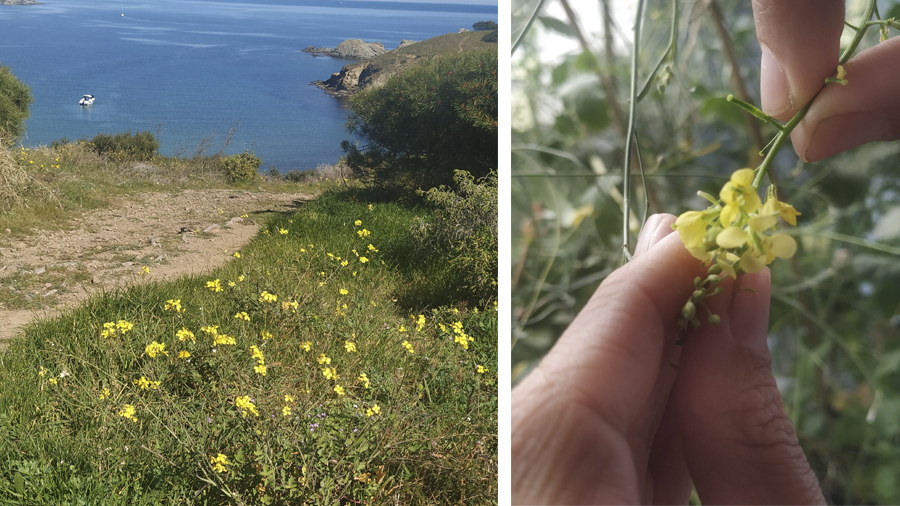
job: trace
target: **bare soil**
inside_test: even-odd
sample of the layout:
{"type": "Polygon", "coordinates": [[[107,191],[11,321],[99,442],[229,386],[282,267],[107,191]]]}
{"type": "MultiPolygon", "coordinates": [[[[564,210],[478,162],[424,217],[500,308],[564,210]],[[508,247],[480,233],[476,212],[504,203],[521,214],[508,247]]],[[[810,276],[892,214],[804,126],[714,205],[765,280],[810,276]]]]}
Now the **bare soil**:
{"type": "Polygon", "coordinates": [[[173,192],[150,192],[116,196],[107,208],[91,211],[73,220],[68,230],[47,231],[37,230],[24,237],[3,237],[5,231],[0,231],[0,349],[36,318],[50,317],[86,299],[92,294],[138,283],[173,279],[185,275],[203,273],[223,264],[256,235],[267,213],[290,211],[315,197],[311,194],[237,190],[180,190],[173,192]],[[146,265],[150,273],[141,273],[146,265]]]}

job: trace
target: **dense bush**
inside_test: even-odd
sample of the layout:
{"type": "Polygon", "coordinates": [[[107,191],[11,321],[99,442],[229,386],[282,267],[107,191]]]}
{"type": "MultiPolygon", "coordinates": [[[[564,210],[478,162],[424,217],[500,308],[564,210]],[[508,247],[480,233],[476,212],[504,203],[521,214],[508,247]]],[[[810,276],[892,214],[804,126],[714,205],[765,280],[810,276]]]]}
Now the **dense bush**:
{"type": "Polygon", "coordinates": [[[25,132],[25,121],[29,115],[29,107],[33,100],[30,87],[16,78],[12,73],[9,67],[0,65],[0,136],[8,143],[3,146],[8,146],[25,132]]]}
{"type": "Polygon", "coordinates": [[[478,181],[465,171],[456,171],[454,179],[457,190],[442,186],[423,193],[427,202],[436,208],[432,221],[422,220],[413,227],[412,233],[422,244],[436,252],[451,252],[450,265],[459,278],[460,296],[484,306],[491,300],[496,299],[498,268],[497,258],[498,242],[498,190],[496,172],[478,181]]]}
{"type": "Polygon", "coordinates": [[[381,87],[365,89],[352,97],[351,102],[354,112],[347,127],[367,140],[368,144],[361,147],[346,141],[342,144],[349,167],[365,184],[393,191],[420,188],[427,189],[452,182],[454,169],[465,170],[478,179],[497,167],[497,49],[489,49],[437,57],[428,63],[394,76],[381,87]]]}
{"type": "Polygon", "coordinates": [[[133,134],[129,131],[112,135],[106,134],[97,134],[90,142],[93,148],[99,155],[118,161],[143,161],[150,160],[156,153],[159,148],[159,143],[154,134],[149,131],[140,132],[133,134]]]}
{"type": "Polygon", "coordinates": [[[259,177],[258,170],[263,161],[254,154],[245,150],[243,153],[229,156],[223,158],[223,169],[225,173],[226,180],[231,183],[244,183],[251,182],[259,177]]]}
{"type": "Polygon", "coordinates": [[[476,31],[486,31],[497,30],[498,24],[492,21],[481,21],[473,24],[473,29],[476,31]]]}

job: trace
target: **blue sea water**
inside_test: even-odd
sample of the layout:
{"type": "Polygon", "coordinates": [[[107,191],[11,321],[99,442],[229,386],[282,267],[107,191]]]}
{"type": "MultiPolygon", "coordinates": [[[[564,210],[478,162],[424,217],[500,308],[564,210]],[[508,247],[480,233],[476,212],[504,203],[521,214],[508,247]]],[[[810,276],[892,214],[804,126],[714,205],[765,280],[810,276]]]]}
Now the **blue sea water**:
{"type": "Polygon", "coordinates": [[[329,96],[309,83],[326,79],[350,61],[319,57],[300,52],[307,46],[334,46],[346,39],[357,38],[393,49],[404,39],[421,40],[466,28],[481,20],[498,21],[497,6],[367,1],[301,0],[266,0],[263,4],[228,0],[45,0],[44,5],[0,7],[0,62],[31,87],[34,99],[23,145],[35,146],[61,139],[91,138],[98,133],[158,131],[163,155],[193,156],[204,139],[212,138],[207,152],[219,152],[230,130],[235,129],[226,154],[250,149],[263,159],[263,171],[274,165],[279,171],[311,169],[320,163],[335,163],[340,155],[340,140],[353,138],[345,131],[349,112],[344,101],[329,96]],[[97,98],[93,107],[79,107],[78,100],[88,92],[97,98]]]}

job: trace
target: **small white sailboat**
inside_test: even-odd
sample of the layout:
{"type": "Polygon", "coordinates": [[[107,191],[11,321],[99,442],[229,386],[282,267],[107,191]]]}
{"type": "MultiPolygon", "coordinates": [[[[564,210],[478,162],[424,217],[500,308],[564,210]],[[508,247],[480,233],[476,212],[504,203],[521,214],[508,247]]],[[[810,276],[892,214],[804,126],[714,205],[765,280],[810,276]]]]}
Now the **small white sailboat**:
{"type": "Polygon", "coordinates": [[[79,105],[84,106],[92,106],[95,100],[94,96],[90,94],[85,94],[79,101],[79,105]]]}

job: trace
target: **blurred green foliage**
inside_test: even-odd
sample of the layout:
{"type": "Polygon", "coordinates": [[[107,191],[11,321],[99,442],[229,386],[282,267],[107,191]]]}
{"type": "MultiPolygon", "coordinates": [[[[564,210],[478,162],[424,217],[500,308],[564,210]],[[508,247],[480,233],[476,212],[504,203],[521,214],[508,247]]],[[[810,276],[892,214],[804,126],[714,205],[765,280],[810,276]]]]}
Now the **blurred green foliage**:
{"type": "MultiPolygon", "coordinates": [[[[772,264],[773,289],[769,339],[775,375],[804,449],[830,503],[900,504],[900,312],[900,144],[873,143],[818,163],[802,164],[788,146],[777,157],[773,173],[784,198],[803,213],[793,233],[800,247],[793,260],[772,264]]],[[[512,6],[512,38],[522,37],[512,59],[512,301],[512,378],[517,383],[541,359],[605,277],[622,263],[622,170],[629,95],[630,26],[617,26],[609,14],[622,3],[603,0],[588,19],[584,3],[570,17],[560,0],[546,1],[529,30],[525,30],[539,1],[516,0],[512,6]],[[563,42],[574,48],[561,56],[554,48],[563,42]]],[[[675,214],[707,206],[695,193],[700,189],[715,194],[734,169],[759,165],[759,152],[776,131],[724,100],[728,93],[758,105],[759,50],[749,1],[732,0],[682,1],[673,22],[671,2],[647,2],[639,58],[639,88],[648,90],[637,106],[636,128],[644,177],[633,176],[631,245],[633,249],[645,210],[675,214]]],[[[900,17],[900,1],[878,1],[881,18],[900,17]]],[[[857,23],[863,2],[847,1],[848,22],[857,23]]],[[[869,33],[863,46],[878,44],[877,33],[869,33]]]]}
{"type": "Polygon", "coordinates": [[[30,87],[16,78],[8,66],[0,65],[0,134],[6,143],[10,144],[25,133],[25,121],[30,115],[29,109],[33,99],[30,87]]]}

